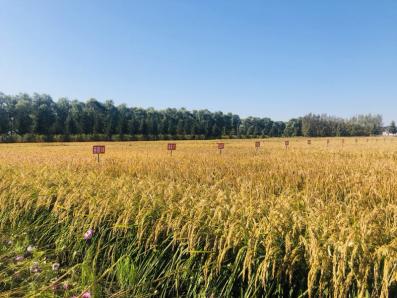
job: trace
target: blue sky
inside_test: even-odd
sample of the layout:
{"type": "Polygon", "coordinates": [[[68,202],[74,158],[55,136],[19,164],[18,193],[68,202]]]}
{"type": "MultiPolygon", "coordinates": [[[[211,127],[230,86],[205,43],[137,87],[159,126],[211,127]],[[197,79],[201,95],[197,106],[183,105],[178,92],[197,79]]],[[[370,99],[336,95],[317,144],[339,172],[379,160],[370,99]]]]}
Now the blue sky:
{"type": "Polygon", "coordinates": [[[243,116],[252,115],[282,120],[312,112],[348,117],[360,113],[381,113],[386,123],[393,119],[397,120],[397,1],[337,1],[238,1],[172,0],[156,1],[24,0],[0,0],[0,91],[10,95],[25,92],[49,93],[55,99],[63,96],[83,100],[93,97],[101,101],[109,99],[132,106],[163,108],[170,107],[194,109],[205,108],[237,113],[243,116]]]}

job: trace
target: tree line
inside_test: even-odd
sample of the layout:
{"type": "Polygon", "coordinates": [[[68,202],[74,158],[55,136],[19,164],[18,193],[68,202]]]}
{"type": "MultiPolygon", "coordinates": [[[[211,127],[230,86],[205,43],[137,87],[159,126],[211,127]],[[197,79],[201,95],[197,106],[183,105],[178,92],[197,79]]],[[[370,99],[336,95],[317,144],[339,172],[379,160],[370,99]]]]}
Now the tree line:
{"type": "Polygon", "coordinates": [[[323,115],[310,114],[284,122],[280,121],[274,121],[269,118],[250,117],[243,119],[238,115],[230,113],[216,112],[211,112],[207,110],[197,110],[189,111],[183,108],[179,109],[170,108],[162,110],[151,108],[128,107],[124,104],[116,106],[112,100],[100,102],[92,98],[85,102],[64,98],[54,101],[49,95],[36,93],[32,95],[23,93],[16,95],[6,95],[0,92],[0,131],[1,141],[77,141],[100,140],[143,140],[166,139],[200,139],[223,138],[241,138],[295,136],[320,137],[329,136],[360,136],[377,135],[382,133],[382,117],[378,115],[361,115],[347,119],[323,115]]]}

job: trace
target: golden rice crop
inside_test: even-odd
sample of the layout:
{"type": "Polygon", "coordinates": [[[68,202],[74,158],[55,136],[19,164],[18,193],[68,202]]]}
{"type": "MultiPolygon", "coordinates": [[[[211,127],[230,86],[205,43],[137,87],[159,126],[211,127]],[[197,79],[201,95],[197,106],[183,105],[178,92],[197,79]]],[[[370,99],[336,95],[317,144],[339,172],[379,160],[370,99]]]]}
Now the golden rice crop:
{"type": "MultiPolygon", "coordinates": [[[[0,231],[4,234],[25,232],[41,246],[54,252],[65,265],[80,267],[81,282],[99,296],[114,297],[205,297],[330,296],[335,297],[396,295],[397,263],[397,140],[386,138],[360,138],[356,143],[354,138],[331,138],[328,147],[325,139],[312,139],[310,146],[304,138],[290,139],[289,149],[284,148],[284,139],[265,139],[256,153],[254,140],[224,140],[225,148],[220,155],[215,141],[177,141],[177,150],[170,156],[166,149],[167,142],[140,142],[106,143],[106,153],[98,164],[92,153],[92,143],[36,144],[0,144],[0,231]],[[84,242],[83,235],[90,228],[95,231],[91,243],[84,242]]],[[[35,292],[40,296],[40,288],[35,292]]]]}

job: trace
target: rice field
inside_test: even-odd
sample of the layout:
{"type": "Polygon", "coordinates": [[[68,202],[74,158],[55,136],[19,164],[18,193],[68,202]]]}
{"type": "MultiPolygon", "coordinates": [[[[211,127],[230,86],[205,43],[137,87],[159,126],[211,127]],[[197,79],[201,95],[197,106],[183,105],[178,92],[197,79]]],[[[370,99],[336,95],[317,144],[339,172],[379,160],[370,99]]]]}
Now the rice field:
{"type": "Polygon", "coordinates": [[[15,297],[289,297],[396,297],[397,290],[397,138],[338,138],[312,139],[310,146],[305,138],[290,138],[287,150],[283,139],[263,139],[259,150],[255,150],[255,140],[223,140],[225,148],[220,155],[216,141],[176,141],[177,147],[171,156],[167,149],[167,142],[134,142],[106,143],[106,152],[98,162],[92,152],[93,143],[0,144],[0,296],[15,297]]]}

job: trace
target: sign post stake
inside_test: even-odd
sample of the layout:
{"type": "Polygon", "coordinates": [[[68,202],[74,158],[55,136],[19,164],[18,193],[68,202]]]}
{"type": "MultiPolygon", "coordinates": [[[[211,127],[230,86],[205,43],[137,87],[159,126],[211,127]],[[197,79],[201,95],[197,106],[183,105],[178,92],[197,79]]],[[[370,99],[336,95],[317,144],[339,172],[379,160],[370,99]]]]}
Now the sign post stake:
{"type": "Polygon", "coordinates": [[[97,161],[99,164],[100,160],[100,154],[105,154],[105,146],[101,145],[94,145],[93,148],[93,154],[97,154],[97,161]]]}
{"type": "Polygon", "coordinates": [[[172,153],[175,149],[176,151],[176,143],[168,143],[167,148],[168,151],[170,151],[170,156],[172,156],[172,153]]]}
{"type": "Polygon", "coordinates": [[[224,150],[224,143],[219,143],[217,144],[218,146],[220,156],[222,153],[223,148],[224,150]]]}
{"type": "Polygon", "coordinates": [[[260,145],[260,141],[256,141],[255,144],[256,151],[257,153],[259,149],[261,144],[260,145]]]}

